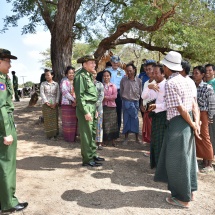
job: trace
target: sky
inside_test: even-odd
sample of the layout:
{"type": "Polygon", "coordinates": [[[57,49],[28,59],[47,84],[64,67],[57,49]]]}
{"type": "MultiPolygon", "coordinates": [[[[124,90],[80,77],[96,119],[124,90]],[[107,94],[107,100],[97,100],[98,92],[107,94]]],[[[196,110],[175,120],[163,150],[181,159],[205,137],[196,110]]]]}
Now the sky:
{"type": "MultiPolygon", "coordinates": [[[[23,84],[23,78],[24,82],[31,81],[35,83],[39,83],[41,74],[42,74],[44,69],[42,63],[39,61],[42,59],[42,55],[39,53],[44,51],[48,48],[50,48],[50,41],[51,37],[49,31],[44,31],[44,26],[38,26],[36,34],[29,34],[21,35],[23,25],[28,24],[28,19],[26,18],[18,21],[18,27],[11,27],[4,33],[0,35],[0,48],[2,48],[10,50],[12,55],[17,56],[18,60],[12,60],[9,76],[12,78],[11,71],[15,71],[19,81],[19,84],[23,84]]],[[[6,2],[6,0],[0,0],[0,30],[3,26],[3,19],[6,15],[10,15],[13,13],[11,12],[12,6],[6,2]]]]}

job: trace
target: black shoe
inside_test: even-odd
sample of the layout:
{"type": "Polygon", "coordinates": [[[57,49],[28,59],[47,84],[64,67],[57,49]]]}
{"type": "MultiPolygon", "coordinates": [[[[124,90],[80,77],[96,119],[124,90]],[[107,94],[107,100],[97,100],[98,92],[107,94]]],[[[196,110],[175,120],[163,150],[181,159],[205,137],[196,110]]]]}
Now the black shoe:
{"type": "Polygon", "coordinates": [[[92,158],[95,160],[93,161],[105,161],[105,159],[97,156],[97,157],[92,158]]]}
{"type": "Polygon", "coordinates": [[[85,166],[98,167],[103,165],[101,163],[97,163],[97,162],[92,161],[90,162],[81,164],[83,165],[81,166],[85,166]]]}
{"type": "Polygon", "coordinates": [[[6,210],[2,210],[2,214],[7,213],[11,213],[17,211],[21,211],[25,209],[28,205],[28,203],[26,202],[22,203],[20,203],[14,207],[10,209],[6,210]]]}

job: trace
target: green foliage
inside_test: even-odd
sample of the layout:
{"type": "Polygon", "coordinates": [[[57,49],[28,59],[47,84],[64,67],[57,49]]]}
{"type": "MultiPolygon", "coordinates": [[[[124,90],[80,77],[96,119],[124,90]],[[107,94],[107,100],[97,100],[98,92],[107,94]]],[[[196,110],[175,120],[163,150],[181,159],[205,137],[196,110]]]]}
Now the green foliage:
{"type": "Polygon", "coordinates": [[[35,84],[33,82],[29,81],[25,83],[24,86],[27,87],[31,87],[35,84]]]}
{"type": "MultiPolygon", "coordinates": [[[[176,12],[172,18],[162,22],[162,27],[154,32],[147,32],[134,29],[124,33],[120,38],[138,38],[137,44],[141,44],[140,41],[146,42],[152,46],[181,51],[184,57],[191,59],[194,62],[212,62],[215,58],[215,54],[212,50],[215,44],[215,31],[214,27],[215,17],[215,0],[161,0],[157,1],[151,0],[99,0],[95,1],[89,0],[83,0],[81,6],[76,15],[76,22],[73,29],[68,29],[74,32],[74,39],[81,39],[86,41],[86,43],[75,43],[72,58],[74,63],[79,56],[92,53],[98,45],[101,40],[113,34],[116,30],[119,24],[129,22],[135,20],[146,26],[153,25],[160,16],[168,11],[175,5],[176,7],[176,12]]],[[[48,1],[40,0],[8,0],[6,1],[12,3],[13,7],[12,12],[15,13],[11,16],[7,16],[4,20],[4,24],[3,33],[9,26],[17,26],[17,21],[23,17],[28,17],[29,21],[27,25],[23,26],[22,33],[35,33],[35,29],[38,24],[44,25],[44,16],[49,16],[51,22],[58,22],[55,18],[59,8],[55,5],[60,1],[53,0],[51,5],[48,1]],[[44,8],[46,9],[46,14],[41,14],[44,8]]],[[[45,67],[50,67],[51,63],[46,53],[42,53],[45,58],[43,63],[45,67]]],[[[143,48],[135,47],[136,53],[143,48]]],[[[126,46],[130,51],[133,50],[132,46],[126,46]]],[[[74,11],[67,11],[71,13],[74,11]]]]}

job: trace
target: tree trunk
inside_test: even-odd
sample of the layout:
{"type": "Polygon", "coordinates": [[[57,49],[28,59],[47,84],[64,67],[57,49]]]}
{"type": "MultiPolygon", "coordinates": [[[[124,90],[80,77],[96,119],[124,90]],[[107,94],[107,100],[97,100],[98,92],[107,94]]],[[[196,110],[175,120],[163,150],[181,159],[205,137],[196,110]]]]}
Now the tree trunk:
{"type": "Polygon", "coordinates": [[[82,0],[60,0],[58,4],[58,8],[57,13],[51,30],[50,28],[51,36],[51,54],[52,68],[55,75],[55,81],[60,82],[61,79],[67,66],[71,65],[72,48],[73,46],[74,36],[72,30],[74,24],[77,11],[79,8],[81,4],[82,0]]]}

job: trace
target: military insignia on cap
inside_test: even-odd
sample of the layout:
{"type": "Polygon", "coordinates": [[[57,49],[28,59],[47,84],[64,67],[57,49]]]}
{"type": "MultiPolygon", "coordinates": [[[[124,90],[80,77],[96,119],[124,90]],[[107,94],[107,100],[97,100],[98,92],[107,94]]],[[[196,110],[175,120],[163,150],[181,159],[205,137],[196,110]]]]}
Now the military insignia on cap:
{"type": "Polygon", "coordinates": [[[84,56],[78,59],[77,62],[78,63],[83,63],[88,61],[92,61],[90,60],[95,61],[96,61],[96,60],[93,55],[87,55],[85,56],[84,56]]]}
{"type": "Polygon", "coordinates": [[[6,90],[6,85],[4,83],[0,83],[0,91],[2,91],[6,90]]]}

